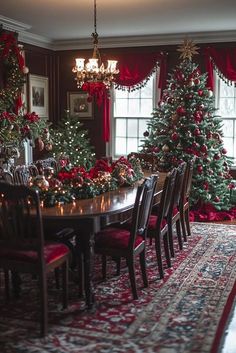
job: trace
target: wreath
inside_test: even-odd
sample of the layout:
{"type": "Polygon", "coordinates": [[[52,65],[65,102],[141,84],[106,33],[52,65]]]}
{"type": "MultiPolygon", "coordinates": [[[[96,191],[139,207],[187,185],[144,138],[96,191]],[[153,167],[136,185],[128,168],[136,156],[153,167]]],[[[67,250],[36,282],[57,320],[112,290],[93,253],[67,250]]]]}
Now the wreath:
{"type": "Polygon", "coordinates": [[[23,85],[25,81],[25,72],[24,59],[22,55],[16,39],[14,35],[10,34],[4,33],[0,35],[0,64],[2,68],[1,86],[0,93],[0,112],[7,111],[12,111],[17,109],[17,102],[21,92],[23,85]]]}

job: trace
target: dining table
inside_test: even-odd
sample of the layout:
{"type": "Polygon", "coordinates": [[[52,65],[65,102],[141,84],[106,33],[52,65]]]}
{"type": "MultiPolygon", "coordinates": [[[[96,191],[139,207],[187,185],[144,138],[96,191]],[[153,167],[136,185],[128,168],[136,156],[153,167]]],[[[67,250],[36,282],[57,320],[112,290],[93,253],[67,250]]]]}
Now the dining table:
{"type": "MultiPolygon", "coordinates": [[[[79,266],[79,295],[85,294],[86,307],[92,308],[95,302],[94,293],[93,277],[94,259],[94,250],[95,234],[100,231],[102,227],[116,220],[124,220],[125,216],[126,215],[130,216],[135,200],[137,190],[137,186],[141,181],[140,181],[133,186],[119,187],[117,190],[109,191],[89,199],[82,199],[76,200],[70,203],[61,204],[51,207],[41,207],[42,220],[46,223],[50,221],[58,225],[60,223],[62,227],[70,227],[74,229],[76,236],[76,250],[80,259],[79,266]]],[[[161,192],[160,184],[157,182],[158,187],[155,193],[155,198],[158,198],[161,192]]]]}

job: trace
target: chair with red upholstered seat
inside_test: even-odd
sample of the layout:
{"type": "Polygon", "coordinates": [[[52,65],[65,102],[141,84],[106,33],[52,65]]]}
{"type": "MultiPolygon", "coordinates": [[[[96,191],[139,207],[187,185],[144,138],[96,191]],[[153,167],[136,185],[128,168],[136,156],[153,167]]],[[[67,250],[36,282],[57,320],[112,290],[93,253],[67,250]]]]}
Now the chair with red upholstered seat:
{"type": "Polygon", "coordinates": [[[47,285],[46,276],[49,271],[58,268],[62,268],[63,286],[63,307],[67,308],[68,286],[68,269],[69,251],[68,247],[63,244],[53,243],[45,243],[44,238],[41,214],[39,197],[37,192],[30,189],[24,185],[12,185],[5,183],[0,183],[0,266],[5,272],[5,286],[7,298],[9,294],[9,287],[8,272],[15,273],[30,273],[35,275],[39,282],[40,300],[40,328],[42,337],[47,333],[48,319],[47,296],[47,285]]]}
{"type": "Polygon", "coordinates": [[[155,245],[157,261],[160,278],[163,278],[164,276],[162,257],[162,241],[163,239],[164,249],[167,265],[169,267],[171,267],[171,262],[169,248],[168,227],[167,220],[167,216],[169,211],[170,205],[173,195],[175,183],[176,173],[176,169],[174,169],[168,173],[165,179],[162,191],[160,202],[158,206],[154,208],[154,210],[150,216],[148,226],[147,233],[147,237],[155,240],[155,245]]]}
{"type": "Polygon", "coordinates": [[[113,226],[108,227],[96,234],[95,241],[95,253],[102,255],[103,277],[105,280],[106,276],[106,257],[110,256],[116,259],[125,258],[128,266],[133,298],[138,299],[135,275],[135,256],[139,254],[140,263],[144,286],[148,286],[148,281],[146,271],[145,248],[145,242],[148,219],[150,214],[154,193],[157,181],[157,175],[153,175],[145,180],[137,189],[136,197],[132,214],[130,229],[124,229],[118,226],[117,227],[113,226]]]}

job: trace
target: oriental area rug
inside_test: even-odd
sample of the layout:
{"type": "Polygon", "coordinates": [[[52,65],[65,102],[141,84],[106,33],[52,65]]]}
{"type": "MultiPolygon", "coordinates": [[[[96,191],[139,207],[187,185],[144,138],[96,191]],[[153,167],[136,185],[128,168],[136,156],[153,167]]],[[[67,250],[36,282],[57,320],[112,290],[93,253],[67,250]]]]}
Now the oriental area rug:
{"type": "Polygon", "coordinates": [[[4,298],[3,280],[1,277],[0,300],[0,353],[65,353],[171,353],[216,353],[228,314],[235,297],[236,259],[236,226],[200,223],[191,223],[192,234],[181,252],[175,243],[176,255],[172,262],[172,269],[165,268],[165,275],[164,280],[159,280],[154,249],[154,244],[147,244],[147,267],[149,282],[149,288],[143,288],[138,263],[136,267],[139,299],[133,301],[130,289],[127,268],[123,262],[121,276],[115,276],[115,267],[112,261],[108,262],[108,277],[105,282],[101,281],[101,267],[100,258],[95,258],[95,291],[96,303],[95,307],[91,312],[86,310],[83,300],[78,299],[78,291],[77,284],[71,279],[69,285],[69,305],[66,310],[62,310],[61,303],[61,291],[56,289],[55,284],[54,274],[50,275],[48,280],[49,300],[49,335],[45,338],[39,338],[39,309],[37,285],[37,281],[29,276],[22,276],[22,293],[19,299],[12,298],[7,304],[4,298]]]}

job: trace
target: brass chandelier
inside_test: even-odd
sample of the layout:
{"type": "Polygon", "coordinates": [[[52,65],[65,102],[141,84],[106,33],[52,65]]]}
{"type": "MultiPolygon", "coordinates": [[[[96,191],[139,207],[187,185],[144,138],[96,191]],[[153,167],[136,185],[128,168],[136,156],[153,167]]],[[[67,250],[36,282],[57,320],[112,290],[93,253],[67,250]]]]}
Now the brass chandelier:
{"type": "Polygon", "coordinates": [[[88,59],[88,61],[86,64],[84,58],[75,58],[76,64],[74,68],[73,66],[72,72],[76,73],[77,88],[82,88],[83,84],[88,82],[89,83],[103,83],[108,90],[115,78],[114,76],[118,74],[119,70],[116,68],[117,62],[116,60],[107,60],[107,67],[101,62],[101,58],[98,47],[97,19],[97,15],[96,0],[94,0],[94,31],[91,35],[93,39],[93,53],[92,58],[88,59]]]}

